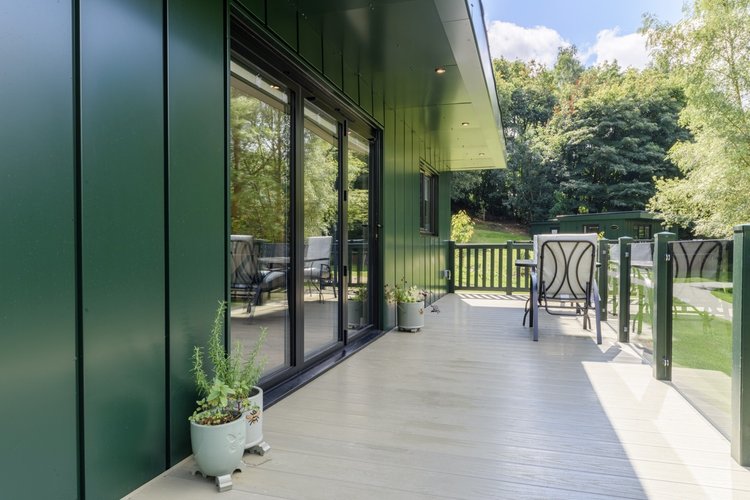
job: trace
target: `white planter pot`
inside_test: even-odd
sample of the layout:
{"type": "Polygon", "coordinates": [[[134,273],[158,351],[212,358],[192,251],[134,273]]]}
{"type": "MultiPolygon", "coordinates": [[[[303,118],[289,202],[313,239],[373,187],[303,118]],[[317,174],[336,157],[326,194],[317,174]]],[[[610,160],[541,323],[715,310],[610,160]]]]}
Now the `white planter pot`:
{"type": "Polygon", "coordinates": [[[191,421],[191,441],[194,457],[200,471],[203,475],[216,477],[230,475],[237,469],[239,469],[244,451],[246,421],[242,418],[238,418],[228,423],[214,426],[200,425],[191,421]]]}
{"type": "Polygon", "coordinates": [[[420,302],[402,303],[398,303],[397,308],[397,317],[399,330],[406,330],[415,331],[421,329],[424,325],[424,301],[418,301],[420,302]]]}
{"type": "Polygon", "coordinates": [[[243,413],[243,419],[246,429],[245,450],[251,448],[263,442],[263,432],[262,428],[263,416],[263,392],[260,387],[254,386],[252,394],[248,399],[251,406],[257,407],[256,409],[252,409],[243,413]]]}

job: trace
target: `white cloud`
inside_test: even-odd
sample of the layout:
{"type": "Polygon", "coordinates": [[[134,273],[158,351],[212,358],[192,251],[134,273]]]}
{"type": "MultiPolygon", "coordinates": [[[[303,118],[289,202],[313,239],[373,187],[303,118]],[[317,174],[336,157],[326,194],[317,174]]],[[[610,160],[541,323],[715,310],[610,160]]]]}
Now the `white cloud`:
{"type": "Polygon", "coordinates": [[[583,54],[583,59],[588,61],[591,56],[595,57],[593,64],[597,65],[607,62],[612,62],[616,60],[620,67],[626,68],[631,67],[639,69],[645,68],[651,60],[646,45],[646,41],[644,36],[638,33],[634,33],[625,35],[619,35],[619,28],[613,29],[605,29],[598,32],[595,44],[583,54]]]}
{"type": "Polygon", "coordinates": [[[534,60],[549,67],[553,66],[556,59],[559,47],[566,47],[572,45],[556,31],[544,26],[536,26],[532,28],[525,28],[508,22],[498,21],[492,21],[489,26],[487,34],[492,57],[496,58],[503,57],[510,60],[519,59],[525,61],[534,60]]]}

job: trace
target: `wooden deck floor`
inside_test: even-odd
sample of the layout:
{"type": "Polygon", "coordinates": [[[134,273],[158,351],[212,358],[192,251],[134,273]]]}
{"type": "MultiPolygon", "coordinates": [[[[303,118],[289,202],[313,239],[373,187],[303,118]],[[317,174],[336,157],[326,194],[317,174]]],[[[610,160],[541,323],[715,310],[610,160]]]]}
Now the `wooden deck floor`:
{"type": "Polygon", "coordinates": [[[521,326],[524,298],[477,294],[447,296],[438,302],[441,314],[427,314],[426,325],[421,333],[392,332],[266,411],[263,434],[273,449],[264,457],[245,454],[246,470],[235,474],[233,491],[217,494],[211,481],[191,474],[190,458],[127,497],[135,499],[243,499],[280,498],[319,499],[527,499],[652,498],[657,499],[750,498],[750,472],[730,459],[728,442],[669,385],[654,380],[648,367],[627,346],[619,347],[612,332],[605,327],[605,343],[598,347],[577,319],[540,315],[540,342],[530,342],[528,329],[521,326]]]}

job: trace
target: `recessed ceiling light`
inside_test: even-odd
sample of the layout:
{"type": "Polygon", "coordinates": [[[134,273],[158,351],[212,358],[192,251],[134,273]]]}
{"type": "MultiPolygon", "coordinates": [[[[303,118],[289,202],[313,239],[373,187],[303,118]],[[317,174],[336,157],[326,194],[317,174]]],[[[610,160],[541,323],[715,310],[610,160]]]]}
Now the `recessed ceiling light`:
{"type": "Polygon", "coordinates": [[[275,90],[280,90],[280,86],[275,84],[271,84],[270,87],[275,90]]]}
{"type": "Polygon", "coordinates": [[[485,153],[484,152],[480,152],[479,155],[480,157],[484,157],[485,155],[485,153]]]}
{"type": "Polygon", "coordinates": [[[446,73],[446,68],[443,66],[439,66],[435,68],[435,73],[439,75],[446,73]]]}
{"type": "Polygon", "coordinates": [[[462,122],[461,125],[463,127],[467,127],[471,124],[468,122],[462,122]]]}

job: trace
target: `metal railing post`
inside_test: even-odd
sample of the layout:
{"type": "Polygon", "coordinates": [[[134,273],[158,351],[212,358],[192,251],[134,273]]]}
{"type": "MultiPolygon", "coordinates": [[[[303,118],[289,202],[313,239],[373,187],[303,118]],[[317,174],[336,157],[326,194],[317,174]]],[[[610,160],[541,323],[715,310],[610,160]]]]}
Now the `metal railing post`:
{"type": "Polygon", "coordinates": [[[750,466],[750,224],[734,227],[732,339],[731,405],[731,456],[741,466],[750,466]]]}
{"type": "Polygon", "coordinates": [[[506,241],[506,264],[505,275],[507,280],[506,283],[506,294],[511,296],[512,292],[513,264],[513,257],[512,253],[513,247],[513,241],[506,241]]]}
{"type": "Polygon", "coordinates": [[[450,276],[448,279],[448,293],[455,293],[455,279],[456,275],[455,262],[455,241],[449,239],[448,244],[448,268],[450,272],[450,276]]]}
{"type": "Polygon", "coordinates": [[[672,368],[672,312],[673,278],[673,267],[669,242],[676,240],[676,235],[668,232],[660,232],[655,235],[654,244],[653,276],[654,284],[653,290],[654,300],[652,330],[654,350],[653,359],[653,375],[658,380],[671,380],[672,368]]]}
{"type": "Polygon", "coordinates": [[[619,278],[618,282],[619,288],[618,333],[618,338],[619,342],[629,342],[630,302],[630,245],[633,239],[630,237],[621,237],[618,239],[620,260],[619,267],[619,278]]]}
{"type": "Polygon", "coordinates": [[[599,254],[599,261],[598,278],[597,276],[601,308],[601,321],[607,321],[608,287],[608,276],[609,254],[609,239],[601,239],[599,242],[599,246],[598,250],[599,254]]]}

